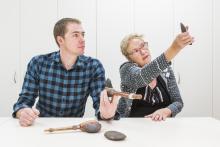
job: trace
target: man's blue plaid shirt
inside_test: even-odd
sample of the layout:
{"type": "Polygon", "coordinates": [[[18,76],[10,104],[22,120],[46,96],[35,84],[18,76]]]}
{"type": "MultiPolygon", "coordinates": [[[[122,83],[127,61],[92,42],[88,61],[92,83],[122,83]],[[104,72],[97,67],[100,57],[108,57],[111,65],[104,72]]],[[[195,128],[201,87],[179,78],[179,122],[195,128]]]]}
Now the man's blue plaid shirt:
{"type": "Polygon", "coordinates": [[[61,62],[60,55],[60,51],[48,54],[37,56],[32,59],[28,65],[28,68],[25,77],[21,93],[20,93],[18,101],[14,105],[14,111],[13,115],[15,118],[15,114],[19,109],[33,106],[37,97],[39,97],[36,107],[40,112],[40,117],[81,117],[84,115],[86,102],[89,95],[93,98],[93,106],[97,114],[99,110],[100,92],[104,89],[105,85],[105,72],[103,67],[101,63],[96,59],[90,57],[82,56],[84,55],[78,57],[76,62],[71,70],[66,70],[63,66],[61,62]]]}

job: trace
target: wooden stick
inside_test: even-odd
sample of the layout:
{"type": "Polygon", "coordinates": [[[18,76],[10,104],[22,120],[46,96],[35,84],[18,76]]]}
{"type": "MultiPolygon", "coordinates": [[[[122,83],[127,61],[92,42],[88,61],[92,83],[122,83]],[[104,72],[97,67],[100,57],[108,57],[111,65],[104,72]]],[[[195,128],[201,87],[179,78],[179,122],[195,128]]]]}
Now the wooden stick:
{"type": "Polygon", "coordinates": [[[80,129],[80,125],[74,125],[72,126],[64,127],[56,128],[52,128],[46,129],[43,131],[47,132],[51,132],[49,133],[53,132],[60,131],[73,130],[80,129]]]}
{"type": "Polygon", "coordinates": [[[133,93],[121,92],[119,92],[115,90],[112,88],[105,87],[106,91],[107,89],[107,94],[110,98],[111,97],[114,95],[119,96],[130,99],[142,99],[142,95],[133,93]]]}

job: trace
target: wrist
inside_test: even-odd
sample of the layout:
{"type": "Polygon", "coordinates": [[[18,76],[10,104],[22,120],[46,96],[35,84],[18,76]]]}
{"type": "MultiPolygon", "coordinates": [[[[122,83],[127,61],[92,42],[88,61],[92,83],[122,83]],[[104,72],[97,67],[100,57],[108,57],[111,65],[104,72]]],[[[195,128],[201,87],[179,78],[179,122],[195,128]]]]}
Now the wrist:
{"type": "Polygon", "coordinates": [[[25,109],[26,108],[23,108],[19,109],[16,113],[16,118],[18,118],[19,119],[21,115],[21,114],[25,109]]]}
{"type": "Polygon", "coordinates": [[[172,46],[167,49],[164,54],[166,59],[168,59],[166,60],[170,62],[176,55],[177,55],[180,50],[180,49],[177,48],[179,47],[176,47],[172,45],[172,46]]]}
{"type": "Polygon", "coordinates": [[[172,111],[168,108],[164,108],[166,109],[165,113],[166,112],[167,117],[170,117],[172,113],[172,111]]]}
{"type": "Polygon", "coordinates": [[[111,116],[103,116],[103,114],[101,112],[100,115],[101,119],[106,120],[112,120],[114,118],[114,114],[113,116],[109,115],[111,116]]]}
{"type": "Polygon", "coordinates": [[[17,117],[19,120],[22,110],[23,112],[23,109],[19,109],[16,113],[15,117],[16,115],[16,119],[17,117]]]}

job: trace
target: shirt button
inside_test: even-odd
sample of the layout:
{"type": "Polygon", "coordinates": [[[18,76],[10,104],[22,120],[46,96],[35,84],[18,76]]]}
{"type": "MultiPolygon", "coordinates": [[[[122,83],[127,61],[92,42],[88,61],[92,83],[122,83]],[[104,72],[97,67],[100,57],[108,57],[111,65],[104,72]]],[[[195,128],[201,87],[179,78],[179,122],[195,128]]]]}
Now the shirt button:
{"type": "Polygon", "coordinates": [[[62,97],[62,102],[66,101],[65,100],[65,97],[62,97]]]}
{"type": "Polygon", "coordinates": [[[68,75],[68,71],[66,71],[65,74],[66,77],[68,75]]]}

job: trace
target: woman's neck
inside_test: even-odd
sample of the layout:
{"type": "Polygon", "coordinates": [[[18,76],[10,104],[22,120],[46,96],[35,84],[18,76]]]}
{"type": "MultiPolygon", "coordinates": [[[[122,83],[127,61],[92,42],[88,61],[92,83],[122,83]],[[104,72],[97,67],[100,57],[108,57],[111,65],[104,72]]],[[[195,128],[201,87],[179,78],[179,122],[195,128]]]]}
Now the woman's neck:
{"type": "Polygon", "coordinates": [[[150,88],[153,89],[155,88],[157,84],[157,80],[155,79],[150,83],[149,84],[150,88]]]}

